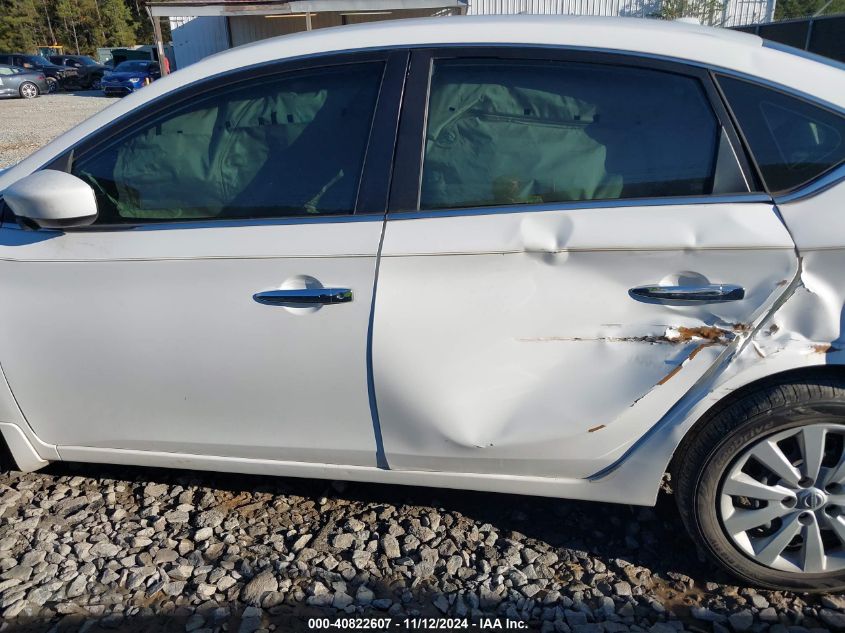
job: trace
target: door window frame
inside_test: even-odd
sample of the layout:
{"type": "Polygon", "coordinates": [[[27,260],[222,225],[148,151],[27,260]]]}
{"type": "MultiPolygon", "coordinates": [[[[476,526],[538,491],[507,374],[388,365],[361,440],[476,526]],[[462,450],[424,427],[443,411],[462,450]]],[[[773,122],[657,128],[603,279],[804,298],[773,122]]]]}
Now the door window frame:
{"type": "Polygon", "coordinates": [[[769,200],[761,181],[717,87],[713,72],[708,68],[668,60],[611,52],[522,45],[472,46],[428,47],[415,48],[411,53],[397,139],[397,147],[388,210],[389,216],[410,217],[432,217],[579,208],[683,204],[694,202],[718,202],[726,199],[754,201],[769,200]],[[725,133],[744,179],[748,183],[749,191],[732,194],[708,194],[697,196],[656,197],[574,201],[548,204],[520,204],[484,207],[448,208],[432,210],[419,210],[429,96],[434,65],[437,60],[484,59],[508,61],[566,62],[661,71],[688,77],[698,81],[715,116],[719,134],[725,133]]]}
{"type": "Polygon", "coordinates": [[[122,231],[148,227],[163,228],[192,228],[251,224],[340,222],[386,215],[401,102],[410,50],[402,49],[319,55],[271,62],[239,68],[185,85],[172,92],[160,96],[124,114],[63,152],[42,167],[70,173],[76,161],[91,155],[104,146],[120,140],[121,135],[134,132],[162,113],[200,98],[211,92],[246,82],[281,77],[289,73],[377,61],[384,65],[365,153],[354,209],[352,213],[309,217],[301,216],[236,220],[230,219],[201,219],[146,221],[142,223],[99,224],[61,229],[65,232],[122,231]]]}

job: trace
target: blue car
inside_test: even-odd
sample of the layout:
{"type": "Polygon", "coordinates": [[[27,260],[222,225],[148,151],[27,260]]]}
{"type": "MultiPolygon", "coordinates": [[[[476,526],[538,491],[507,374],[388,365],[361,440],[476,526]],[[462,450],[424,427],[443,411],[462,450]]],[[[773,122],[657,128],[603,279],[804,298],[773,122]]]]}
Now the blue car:
{"type": "Polygon", "coordinates": [[[102,79],[101,86],[106,95],[127,95],[161,77],[159,66],[157,62],[145,60],[131,60],[123,62],[116,66],[114,70],[105,74],[102,79]]]}

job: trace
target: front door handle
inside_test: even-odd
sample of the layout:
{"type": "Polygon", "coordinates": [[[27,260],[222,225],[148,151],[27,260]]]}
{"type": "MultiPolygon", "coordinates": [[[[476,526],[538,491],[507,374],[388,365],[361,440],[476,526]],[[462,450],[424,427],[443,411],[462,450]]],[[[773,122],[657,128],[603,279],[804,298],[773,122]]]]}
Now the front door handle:
{"type": "Polygon", "coordinates": [[[265,291],[254,294],[253,298],[256,302],[267,305],[280,306],[297,306],[330,305],[351,302],[353,298],[351,289],[343,288],[308,288],[304,289],[288,289],[265,291]]]}
{"type": "Polygon", "coordinates": [[[710,284],[708,285],[686,286],[662,286],[658,285],[636,287],[629,290],[629,295],[636,300],[651,303],[660,303],[677,305],[717,303],[741,300],[745,297],[744,288],[738,285],[726,284],[710,284]]]}

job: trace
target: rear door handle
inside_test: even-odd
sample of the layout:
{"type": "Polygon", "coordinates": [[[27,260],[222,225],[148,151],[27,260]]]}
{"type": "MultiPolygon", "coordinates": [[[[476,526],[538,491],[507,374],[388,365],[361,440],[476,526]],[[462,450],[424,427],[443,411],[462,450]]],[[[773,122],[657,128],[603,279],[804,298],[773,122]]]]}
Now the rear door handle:
{"type": "Polygon", "coordinates": [[[636,300],[651,303],[660,303],[678,305],[717,303],[741,300],[745,297],[744,288],[738,285],[726,284],[712,284],[697,286],[662,286],[658,285],[636,287],[629,290],[629,295],[636,300]]]}
{"type": "Polygon", "coordinates": [[[352,302],[353,297],[351,289],[343,288],[310,288],[306,289],[273,290],[260,292],[253,295],[253,299],[257,302],[265,305],[282,306],[311,305],[328,305],[352,302]]]}

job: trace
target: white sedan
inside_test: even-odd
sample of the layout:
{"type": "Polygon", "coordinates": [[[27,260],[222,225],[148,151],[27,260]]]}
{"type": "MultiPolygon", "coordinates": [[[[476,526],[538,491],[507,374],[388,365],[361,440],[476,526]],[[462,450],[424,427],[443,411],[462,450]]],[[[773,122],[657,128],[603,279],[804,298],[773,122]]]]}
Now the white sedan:
{"type": "Polygon", "coordinates": [[[0,231],[0,430],[17,468],[31,471],[58,459],[465,488],[652,505],[667,470],[689,532],[716,560],[747,581],[770,587],[821,591],[845,584],[845,71],[746,34],[654,20],[522,17],[399,20],[267,40],[208,58],[116,103],[0,175],[4,209],[0,231]]]}

